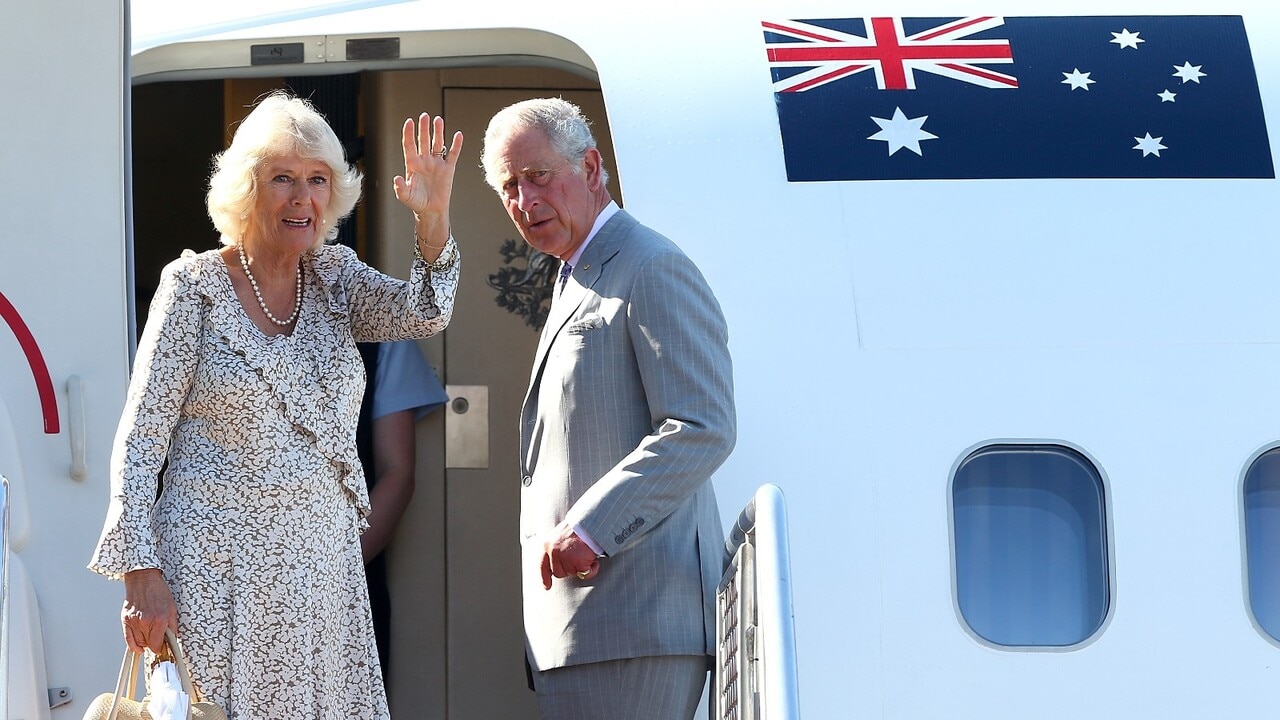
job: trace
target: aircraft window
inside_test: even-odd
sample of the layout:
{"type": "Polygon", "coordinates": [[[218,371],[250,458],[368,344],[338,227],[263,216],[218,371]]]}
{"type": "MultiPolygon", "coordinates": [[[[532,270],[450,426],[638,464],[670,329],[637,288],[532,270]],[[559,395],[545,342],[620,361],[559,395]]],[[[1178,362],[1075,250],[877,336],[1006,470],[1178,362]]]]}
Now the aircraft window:
{"type": "Polygon", "coordinates": [[[1066,647],[1084,642],[1102,626],[1110,605],[1109,571],[1104,483],[1094,464],[1078,452],[1060,445],[992,445],[973,452],[957,468],[952,485],[953,538],[956,599],[962,619],[978,637],[999,646],[1032,647],[1066,647]]]}
{"type": "Polygon", "coordinates": [[[1280,447],[1263,453],[1249,468],[1243,484],[1249,601],[1250,609],[1259,627],[1274,639],[1280,641],[1280,447]]]}

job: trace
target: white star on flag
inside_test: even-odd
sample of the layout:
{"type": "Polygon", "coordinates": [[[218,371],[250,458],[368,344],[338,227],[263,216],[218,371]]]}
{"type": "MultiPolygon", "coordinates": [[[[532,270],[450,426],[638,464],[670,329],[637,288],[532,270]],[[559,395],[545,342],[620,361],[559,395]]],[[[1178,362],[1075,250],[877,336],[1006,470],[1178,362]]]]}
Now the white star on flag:
{"type": "Polygon", "coordinates": [[[1176,94],[1166,89],[1166,90],[1162,92],[1156,94],[1160,97],[1162,102],[1175,102],[1176,94]]]}
{"type": "Polygon", "coordinates": [[[917,118],[907,118],[900,108],[896,108],[892,119],[870,117],[882,129],[866,139],[886,141],[889,155],[895,154],[899,149],[906,148],[918,155],[922,156],[920,141],[924,140],[937,139],[936,135],[923,130],[922,126],[927,119],[928,115],[917,118]]]}
{"type": "Polygon", "coordinates": [[[1172,75],[1181,78],[1183,83],[1192,82],[1199,84],[1200,78],[1206,76],[1206,73],[1201,72],[1202,65],[1192,66],[1187,60],[1183,66],[1174,66],[1176,72],[1172,75]]]}
{"type": "Polygon", "coordinates": [[[1143,158],[1153,154],[1157,157],[1160,157],[1160,151],[1168,148],[1161,143],[1164,137],[1159,137],[1153,138],[1148,131],[1143,138],[1133,137],[1137,144],[1131,149],[1143,151],[1143,158]]]}
{"type": "Polygon", "coordinates": [[[1082,89],[1089,90],[1089,85],[1098,81],[1090,79],[1091,72],[1086,72],[1082,73],[1078,68],[1074,68],[1071,73],[1063,72],[1064,77],[1063,84],[1070,84],[1071,90],[1082,89]]]}
{"type": "Polygon", "coordinates": [[[1138,44],[1146,41],[1139,37],[1140,32],[1131,32],[1126,28],[1119,33],[1112,32],[1113,38],[1110,42],[1117,44],[1122,49],[1127,47],[1137,49],[1138,44]]]}

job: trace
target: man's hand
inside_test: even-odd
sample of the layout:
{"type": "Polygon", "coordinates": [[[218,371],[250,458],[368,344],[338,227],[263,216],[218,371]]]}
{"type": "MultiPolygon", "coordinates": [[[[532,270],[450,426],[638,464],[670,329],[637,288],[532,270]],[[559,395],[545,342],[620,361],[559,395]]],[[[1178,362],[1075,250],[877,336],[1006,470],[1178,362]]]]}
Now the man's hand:
{"type": "Polygon", "coordinates": [[[599,572],[600,565],[595,553],[574,531],[572,527],[562,523],[549,535],[544,543],[544,552],[541,563],[541,570],[544,589],[549,590],[552,586],[552,578],[565,578],[572,575],[583,581],[594,579],[599,572]]]}

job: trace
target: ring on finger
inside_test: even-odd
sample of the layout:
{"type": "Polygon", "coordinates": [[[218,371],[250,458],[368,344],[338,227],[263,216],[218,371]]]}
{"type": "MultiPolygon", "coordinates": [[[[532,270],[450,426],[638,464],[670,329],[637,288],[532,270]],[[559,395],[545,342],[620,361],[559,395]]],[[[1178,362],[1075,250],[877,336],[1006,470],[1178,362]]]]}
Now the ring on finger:
{"type": "Polygon", "coordinates": [[[447,160],[448,154],[448,148],[443,148],[438,152],[432,154],[439,156],[443,160],[447,160]]]}

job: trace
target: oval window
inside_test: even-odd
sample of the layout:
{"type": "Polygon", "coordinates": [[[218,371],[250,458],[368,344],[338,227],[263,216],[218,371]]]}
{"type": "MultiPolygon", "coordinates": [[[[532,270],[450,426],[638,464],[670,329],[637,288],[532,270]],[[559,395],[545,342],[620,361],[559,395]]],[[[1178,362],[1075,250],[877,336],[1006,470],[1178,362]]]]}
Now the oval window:
{"type": "Polygon", "coordinates": [[[1243,486],[1249,606],[1254,618],[1260,628],[1274,639],[1280,642],[1280,447],[1263,453],[1249,468],[1243,486]]]}
{"type": "Polygon", "coordinates": [[[1047,445],[992,445],[972,453],[957,468],[952,486],[954,567],[957,602],[961,616],[976,635],[998,646],[1061,647],[1082,643],[1100,628],[1109,610],[1110,599],[1105,498],[1102,477],[1093,464],[1079,452],[1063,446],[1047,445]]]}

